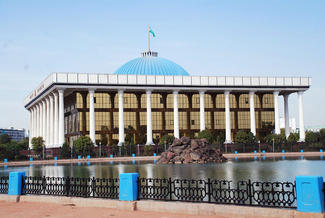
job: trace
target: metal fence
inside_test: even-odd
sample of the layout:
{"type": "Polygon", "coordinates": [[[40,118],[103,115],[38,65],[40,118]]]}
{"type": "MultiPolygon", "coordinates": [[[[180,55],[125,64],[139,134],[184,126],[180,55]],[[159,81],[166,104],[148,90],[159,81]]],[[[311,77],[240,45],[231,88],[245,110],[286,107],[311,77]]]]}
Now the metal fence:
{"type": "Polygon", "coordinates": [[[27,194],[46,195],[63,196],[86,197],[101,198],[118,199],[119,187],[119,180],[116,178],[84,178],[62,177],[24,177],[22,182],[24,193],[27,194]]]}
{"type": "Polygon", "coordinates": [[[140,178],[138,181],[138,200],[147,199],[156,200],[173,201],[202,202],[224,204],[244,205],[253,206],[278,207],[285,208],[296,208],[296,198],[295,183],[287,182],[251,182],[251,180],[234,183],[232,181],[222,180],[210,180],[172,179],[156,179],[140,178]]]}
{"type": "Polygon", "coordinates": [[[6,194],[8,193],[9,183],[9,178],[8,176],[6,177],[0,177],[0,193],[2,194],[6,194]]]}

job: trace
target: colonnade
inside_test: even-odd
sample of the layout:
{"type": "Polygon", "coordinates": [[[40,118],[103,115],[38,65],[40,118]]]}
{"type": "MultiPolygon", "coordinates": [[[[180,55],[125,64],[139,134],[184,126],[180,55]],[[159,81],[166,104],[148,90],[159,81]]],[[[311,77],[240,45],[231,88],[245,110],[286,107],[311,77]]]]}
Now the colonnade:
{"type": "MultiPolygon", "coordinates": [[[[31,135],[30,140],[34,137],[42,136],[44,138],[46,147],[61,147],[65,140],[64,121],[64,89],[60,89],[50,94],[39,101],[29,109],[31,116],[30,121],[31,135]]],[[[89,135],[91,140],[96,144],[95,126],[95,116],[94,97],[95,89],[89,89],[89,128],[89,135]]],[[[230,105],[229,97],[231,92],[227,90],[228,91],[224,91],[225,103],[225,143],[232,143],[231,132],[230,105]]],[[[124,103],[123,101],[124,89],[118,90],[119,104],[119,145],[124,144],[124,103]]],[[[152,135],[151,96],[152,90],[146,90],[147,106],[147,144],[153,144],[152,135]]],[[[178,93],[178,91],[174,89],[173,93],[174,105],[174,137],[180,138],[179,129],[178,93]]],[[[254,97],[256,91],[249,91],[250,117],[250,131],[256,136],[255,112],[254,97]]],[[[304,122],[303,119],[303,92],[298,92],[300,142],[305,140],[304,122]]],[[[279,91],[274,91],[274,107],[275,133],[280,135],[279,103],[278,104],[279,91]]],[[[205,118],[204,97],[205,91],[199,91],[200,105],[200,131],[205,130],[205,118]]],[[[288,102],[289,94],[284,94],[285,135],[288,137],[290,133],[289,126],[289,111],[288,102]]]]}

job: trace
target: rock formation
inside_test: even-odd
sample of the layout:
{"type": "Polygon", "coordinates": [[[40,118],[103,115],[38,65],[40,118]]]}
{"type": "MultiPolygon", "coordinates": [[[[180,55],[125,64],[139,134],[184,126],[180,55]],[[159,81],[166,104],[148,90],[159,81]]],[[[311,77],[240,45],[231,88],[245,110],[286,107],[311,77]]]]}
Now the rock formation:
{"type": "Polygon", "coordinates": [[[165,164],[170,163],[209,163],[213,162],[216,163],[223,162],[227,161],[227,160],[218,149],[212,148],[213,147],[207,143],[209,142],[205,139],[191,139],[185,136],[180,139],[175,139],[172,144],[168,149],[168,150],[162,153],[157,163],[165,164]]]}

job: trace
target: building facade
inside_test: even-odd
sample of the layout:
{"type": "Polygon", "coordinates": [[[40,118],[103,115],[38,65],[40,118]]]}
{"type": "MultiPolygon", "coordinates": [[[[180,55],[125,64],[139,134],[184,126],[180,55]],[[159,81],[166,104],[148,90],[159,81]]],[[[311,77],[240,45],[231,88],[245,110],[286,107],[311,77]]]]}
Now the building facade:
{"type": "Polygon", "coordinates": [[[6,129],[0,129],[0,135],[5,134],[9,135],[9,137],[13,140],[17,142],[25,138],[26,136],[25,129],[19,129],[10,128],[6,129]]]}
{"type": "Polygon", "coordinates": [[[285,134],[289,136],[289,111],[288,98],[295,92],[298,97],[300,140],[304,142],[303,101],[303,94],[311,85],[311,77],[270,77],[204,76],[190,76],[183,68],[171,61],[158,57],[157,52],[149,52],[142,53],[142,57],[134,59],[121,66],[115,73],[107,74],[51,73],[25,100],[25,108],[30,111],[31,137],[42,136],[48,148],[59,147],[66,141],[70,143],[82,135],[88,135],[95,144],[101,140],[101,135],[107,136],[109,145],[116,142],[120,145],[125,141],[125,130],[133,134],[135,143],[153,144],[156,140],[167,134],[171,134],[178,138],[184,135],[192,137],[205,129],[218,132],[225,135],[225,143],[232,143],[235,134],[240,130],[250,131],[258,137],[273,132],[280,134],[279,99],[281,95],[284,101],[285,123],[285,134]]]}

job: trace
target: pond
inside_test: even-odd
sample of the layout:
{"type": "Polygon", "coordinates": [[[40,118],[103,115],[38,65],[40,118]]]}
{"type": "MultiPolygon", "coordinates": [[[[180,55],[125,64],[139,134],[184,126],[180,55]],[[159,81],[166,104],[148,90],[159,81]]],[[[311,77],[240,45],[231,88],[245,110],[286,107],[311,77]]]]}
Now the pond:
{"type": "Polygon", "coordinates": [[[213,179],[238,181],[251,179],[253,181],[288,181],[293,182],[296,175],[319,175],[325,177],[325,160],[321,157],[277,158],[267,158],[247,159],[229,160],[228,162],[217,164],[186,164],[164,165],[146,161],[117,162],[87,163],[65,164],[43,165],[35,165],[15,167],[4,167],[0,168],[0,176],[7,176],[12,171],[25,171],[26,175],[31,176],[68,177],[85,177],[108,178],[117,178],[120,173],[138,172],[140,177],[151,178],[165,178],[196,179],[202,179],[206,180],[209,178],[213,179]]]}

